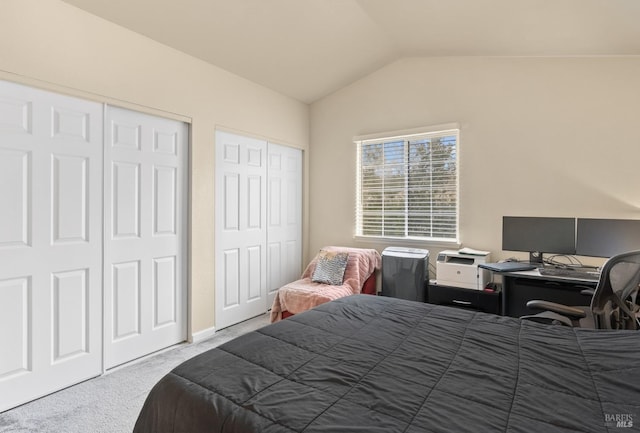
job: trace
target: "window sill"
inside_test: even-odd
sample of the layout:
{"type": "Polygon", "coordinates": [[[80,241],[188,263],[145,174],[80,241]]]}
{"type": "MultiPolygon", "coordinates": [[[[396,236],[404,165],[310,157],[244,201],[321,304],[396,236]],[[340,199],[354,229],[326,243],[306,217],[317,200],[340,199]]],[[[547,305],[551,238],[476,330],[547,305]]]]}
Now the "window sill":
{"type": "Polygon", "coordinates": [[[385,237],[354,236],[355,243],[374,245],[389,246],[402,246],[418,248],[424,248],[429,249],[429,247],[436,249],[459,249],[462,244],[455,240],[449,241],[430,240],[420,239],[395,238],[385,237]]]}

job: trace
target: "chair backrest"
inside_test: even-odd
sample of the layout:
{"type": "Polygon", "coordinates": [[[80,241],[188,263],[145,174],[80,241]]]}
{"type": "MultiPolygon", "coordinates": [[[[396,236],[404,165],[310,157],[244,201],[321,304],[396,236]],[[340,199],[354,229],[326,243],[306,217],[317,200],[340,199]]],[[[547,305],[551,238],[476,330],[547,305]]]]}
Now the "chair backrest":
{"type": "Polygon", "coordinates": [[[604,265],[594,294],[591,303],[591,308],[595,322],[595,327],[599,329],[640,329],[640,319],[639,315],[640,307],[637,302],[640,279],[640,251],[633,251],[611,257],[604,265]]]}

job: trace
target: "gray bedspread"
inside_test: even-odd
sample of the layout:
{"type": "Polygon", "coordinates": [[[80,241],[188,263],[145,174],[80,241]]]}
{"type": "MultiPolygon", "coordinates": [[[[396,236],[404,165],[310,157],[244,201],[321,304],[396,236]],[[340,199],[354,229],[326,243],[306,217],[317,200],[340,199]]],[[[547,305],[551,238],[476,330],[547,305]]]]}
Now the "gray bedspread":
{"type": "Polygon", "coordinates": [[[592,331],[548,326],[506,317],[370,295],[354,295],[324,304],[309,311],[257,330],[186,361],[162,379],[151,391],[137,420],[135,433],[264,432],[408,432],[640,432],[640,333],[629,331],[592,331]]]}

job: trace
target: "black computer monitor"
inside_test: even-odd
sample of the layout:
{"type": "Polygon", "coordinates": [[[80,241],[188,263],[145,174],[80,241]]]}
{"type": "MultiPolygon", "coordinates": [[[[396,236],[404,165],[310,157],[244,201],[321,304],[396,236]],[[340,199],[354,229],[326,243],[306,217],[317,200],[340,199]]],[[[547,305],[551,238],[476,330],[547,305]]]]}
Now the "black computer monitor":
{"type": "Polygon", "coordinates": [[[556,217],[521,217],[505,216],[503,219],[502,250],[530,252],[530,263],[542,263],[543,253],[564,254],[575,254],[576,232],[576,218],[556,217]]]}
{"type": "Polygon", "coordinates": [[[640,220],[602,219],[578,218],[577,223],[577,231],[576,254],[582,256],[603,257],[608,258],[621,253],[637,250],[640,250],[640,220]]]}

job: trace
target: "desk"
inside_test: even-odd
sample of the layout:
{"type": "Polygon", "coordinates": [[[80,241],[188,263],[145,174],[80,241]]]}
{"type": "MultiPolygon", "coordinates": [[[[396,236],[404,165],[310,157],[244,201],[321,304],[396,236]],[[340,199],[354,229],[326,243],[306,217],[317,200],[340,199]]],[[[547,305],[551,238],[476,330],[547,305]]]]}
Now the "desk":
{"type": "Polygon", "coordinates": [[[579,292],[585,289],[594,289],[598,281],[554,276],[542,275],[537,270],[499,273],[503,277],[502,294],[502,315],[518,317],[539,312],[526,308],[527,301],[536,299],[549,301],[567,305],[590,305],[590,298],[579,292]]]}

